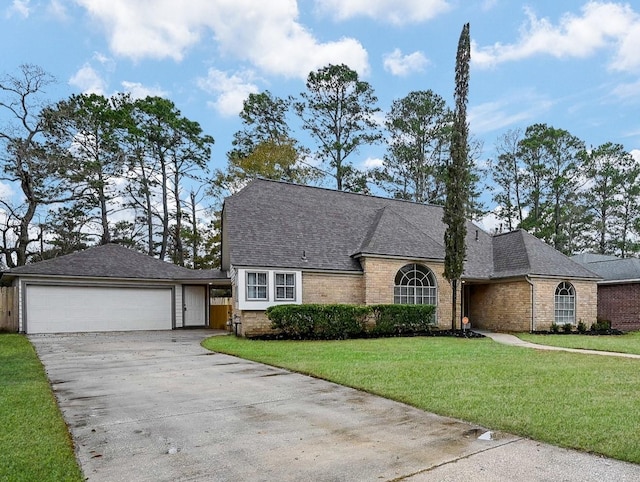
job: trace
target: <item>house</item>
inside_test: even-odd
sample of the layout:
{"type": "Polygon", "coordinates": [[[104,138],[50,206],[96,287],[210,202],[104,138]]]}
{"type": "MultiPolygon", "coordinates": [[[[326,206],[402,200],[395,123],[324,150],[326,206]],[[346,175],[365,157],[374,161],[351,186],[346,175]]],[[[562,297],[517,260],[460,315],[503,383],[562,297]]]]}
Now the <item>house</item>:
{"type": "MultiPolygon", "coordinates": [[[[445,230],[442,207],[266,180],[254,180],[238,193],[226,199],[222,211],[222,269],[229,273],[232,287],[234,321],[241,334],[251,336],[270,332],[270,323],[264,312],[270,306],[287,303],[345,303],[368,304],[393,303],[425,303],[437,305],[437,324],[445,329],[451,326],[451,286],[443,276],[445,251],[443,240],[445,230]]],[[[583,322],[588,325],[596,321],[598,275],[570,259],[523,230],[492,236],[468,221],[467,226],[467,255],[460,289],[461,313],[468,317],[473,327],[507,331],[527,331],[548,329],[551,325],[583,322]]]]}
{"type": "Polygon", "coordinates": [[[211,287],[228,284],[225,272],[210,270],[192,270],[174,265],[116,244],[107,244],[71,254],[12,269],[1,274],[3,284],[11,284],[17,288],[18,331],[26,333],[85,332],[100,331],[156,330],[186,327],[203,327],[209,325],[209,293],[211,287]]]}
{"type": "Polygon", "coordinates": [[[611,327],[623,331],[640,330],[640,259],[634,258],[619,258],[615,256],[584,253],[571,258],[588,269],[598,274],[601,278],[598,282],[598,305],[597,314],[599,319],[611,322],[611,327]]]}

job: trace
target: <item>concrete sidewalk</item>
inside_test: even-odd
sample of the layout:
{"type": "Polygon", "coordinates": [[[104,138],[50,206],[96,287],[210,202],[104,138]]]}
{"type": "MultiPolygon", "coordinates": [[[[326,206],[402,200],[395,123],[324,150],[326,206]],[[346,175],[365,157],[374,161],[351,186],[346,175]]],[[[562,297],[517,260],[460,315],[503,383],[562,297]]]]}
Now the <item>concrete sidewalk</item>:
{"type": "Polygon", "coordinates": [[[584,349],[579,349],[559,347],[532,343],[520,339],[517,336],[505,333],[499,333],[482,330],[472,330],[492,339],[498,343],[526,348],[538,349],[539,350],[562,351],[575,353],[597,355],[640,359],[640,355],[636,354],[632,354],[584,349]]]}
{"type": "Polygon", "coordinates": [[[444,481],[630,481],[640,480],[640,466],[575,451],[563,449],[418,410],[413,407],[311,377],[205,350],[198,343],[211,333],[204,330],[29,336],[43,363],[76,446],[76,455],[88,481],[444,481]]]}

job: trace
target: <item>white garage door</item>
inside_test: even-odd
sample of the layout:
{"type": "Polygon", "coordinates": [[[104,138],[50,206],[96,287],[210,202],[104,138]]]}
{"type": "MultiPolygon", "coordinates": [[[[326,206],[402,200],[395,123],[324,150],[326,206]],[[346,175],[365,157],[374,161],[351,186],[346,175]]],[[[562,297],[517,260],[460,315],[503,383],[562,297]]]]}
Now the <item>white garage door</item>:
{"type": "Polygon", "coordinates": [[[89,287],[65,286],[26,285],[25,319],[27,333],[89,332],[102,331],[158,330],[172,329],[172,288],[89,287]]]}

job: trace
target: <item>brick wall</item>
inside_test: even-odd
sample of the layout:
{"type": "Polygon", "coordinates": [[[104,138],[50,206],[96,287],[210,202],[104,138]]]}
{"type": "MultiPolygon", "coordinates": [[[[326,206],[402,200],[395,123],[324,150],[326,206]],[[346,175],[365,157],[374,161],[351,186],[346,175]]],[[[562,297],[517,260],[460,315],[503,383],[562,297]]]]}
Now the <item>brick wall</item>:
{"type": "Polygon", "coordinates": [[[636,283],[628,284],[602,285],[598,286],[598,307],[597,309],[598,317],[604,320],[611,321],[613,328],[625,331],[640,330],[640,284],[636,283]]]}
{"type": "Polygon", "coordinates": [[[485,329],[496,331],[510,331],[515,332],[530,331],[531,321],[531,285],[525,280],[479,285],[469,285],[469,317],[472,328],[485,329]]]}
{"type": "MultiPolygon", "coordinates": [[[[414,261],[404,260],[373,258],[360,259],[364,270],[364,282],[365,304],[392,304],[394,300],[394,291],[395,277],[399,269],[414,261]]],[[[451,288],[449,282],[443,277],[444,264],[431,262],[417,262],[429,268],[435,276],[437,285],[438,304],[437,309],[437,321],[439,326],[443,328],[450,328],[451,318],[451,288]]],[[[457,299],[460,300],[460,294],[457,299]]]]}
{"type": "MultiPolygon", "coordinates": [[[[332,304],[364,304],[363,281],[363,274],[337,274],[302,272],[302,303],[332,304]]],[[[271,323],[264,311],[235,310],[235,313],[241,323],[241,334],[248,337],[272,333],[271,323]]]]}
{"type": "MultiPolygon", "coordinates": [[[[535,321],[534,330],[548,330],[555,320],[555,291],[561,280],[550,280],[534,279],[535,289],[535,321]]],[[[575,318],[576,324],[581,321],[589,328],[591,324],[595,322],[597,317],[597,302],[598,294],[596,281],[577,281],[569,280],[574,287],[576,295],[576,314],[575,318]]]]}
{"type": "Polygon", "coordinates": [[[331,304],[337,303],[344,304],[363,304],[364,300],[363,275],[359,273],[354,275],[348,274],[334,274],[303,272],[302,281],[303,294],[302,299],[303,303],[308,303],[331,304]]]}
{"type": "Polygon", "coordinates": [[[249,311],[245,310],[237,312],[239,321],[241,322],[240,329],[240,334],[243,336],[256,336],[270,333],[274,330],[271,329],[271,322],[264,311],[249,311]]]}

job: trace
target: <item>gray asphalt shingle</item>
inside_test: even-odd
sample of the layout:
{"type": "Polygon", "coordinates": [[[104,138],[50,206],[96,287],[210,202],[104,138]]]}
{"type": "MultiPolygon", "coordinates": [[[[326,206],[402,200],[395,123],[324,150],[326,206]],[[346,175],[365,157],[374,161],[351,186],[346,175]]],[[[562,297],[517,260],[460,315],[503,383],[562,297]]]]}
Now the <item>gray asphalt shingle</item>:
{"type": "Polygon", "coordinates": [[[218,270],[194,270],[178,266],[116,244],[109,244],[90,248],[67,255],[11,269],[5,273],[10,276],[19,275],[34,275],[133,279],[174,280],[194,280],[223,279],[226,274],[218,270]]]}
{"type": "MultiPolygon", "coordinates": [[[[609,259],[601,258],[596,261],[583,261],[583,266],[601,276],[603,280],[608,281],[640,280],[640,259],[634,258],[621,258],[609,257],[609,259]]],[[[589,258],[584,256],[579,260],[590,259],[598,259],[593,257],[589,258]]]]}
{"type": "MultiPolygon", "coordinates": [[[[224,206],[229,254],[229,259],[223,259],[223,268],[227,265],[348,271],[362,271],[357,256],[362,255],[394,256],[415,259],[444,260],[445,250],[443,243],[445,229],[442,207],[411,202],[266,180],[255,180],[238,193],[226,200],[224,206]]],[[[594,278],[595,275],[528,233],[520,230],[493,237],[468,221],[466,242],[467,250],[464,278],[469,279],[485,279],[532,274],[539,275],[594,278]]]]}

